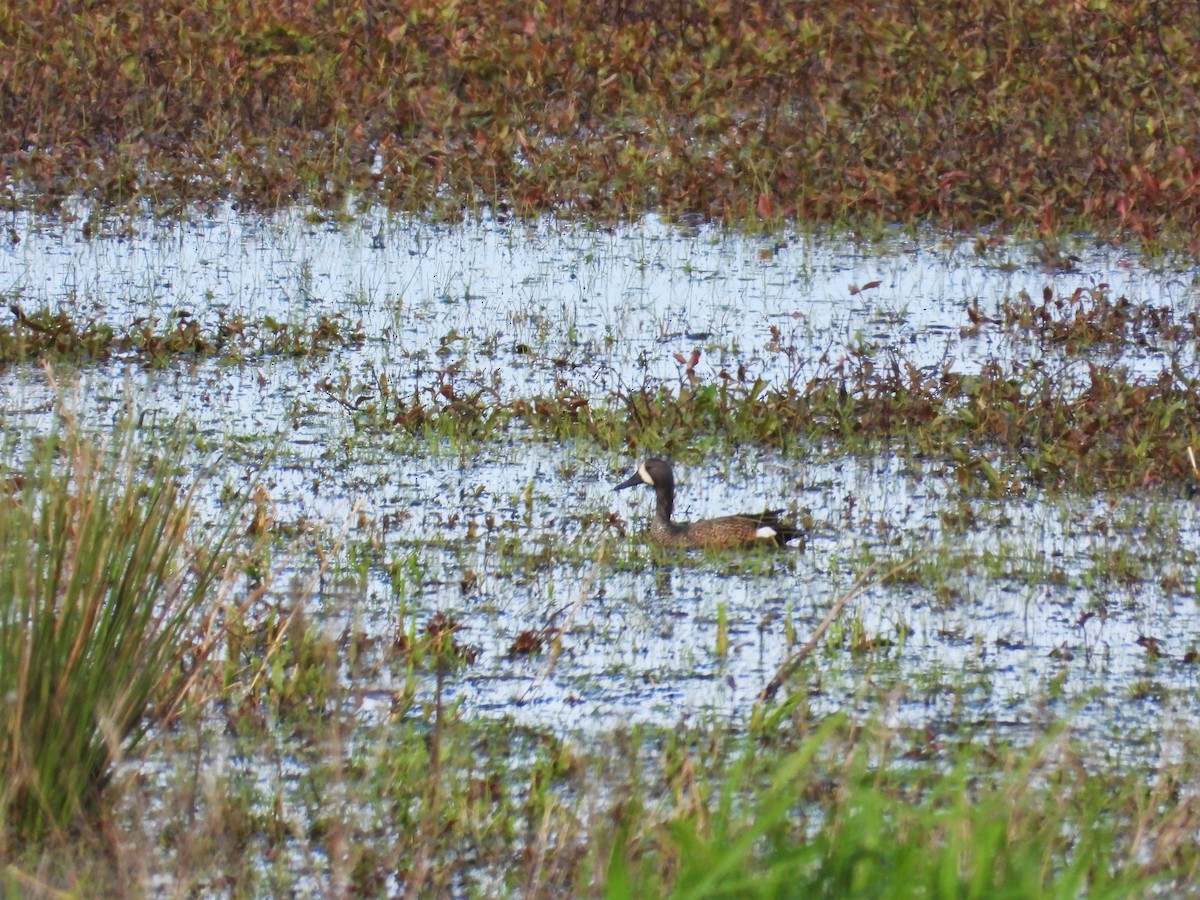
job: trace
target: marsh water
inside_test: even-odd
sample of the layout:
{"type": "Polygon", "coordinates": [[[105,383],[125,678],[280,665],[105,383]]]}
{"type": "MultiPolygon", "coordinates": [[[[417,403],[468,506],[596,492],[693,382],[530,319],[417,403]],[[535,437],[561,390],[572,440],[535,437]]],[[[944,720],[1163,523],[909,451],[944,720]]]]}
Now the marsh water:
{"type": "MultiPolygon", "coordinates": [[[[332,637],[353,634],[384,647],[441,611],[463,624],[457,640],[478,649],[475,661],[452,672],[445,687],[462,715],[500,717],[577,734],[644,721],[667,726],[696,717],[743,720],[764,684],[870,562],[921,556],[931,575],[875,586],[850,606],[800,687],[813,711],[857,708],[864,684],[895,685],[887,717],[914,724],[956,721],[1034,730],[1050,715],[1068,715],[1081,732],[1138,743],[1200,718],[1191,656],[1199,643],[1200,513],[1184,491],[1166,488],[1121,495],[1043,493],[1034,486],[997,498],[964,491],[945,462],[886,445],[855,456],[823,444],[778,451],[713,439],[677,466],[677,515],[688,519],[772,505],[813,524],[805,547],[741,558],[658,558],[642,546],[653,502],[649,491],[611,492],[639,459],[512,431],[476,441],[416,440],[362,427],[330,386],[348,386],[348,398],[385,378],[401,394],[469,384],[499,402],[553,393],[564,384],[598,401],[646,384],[679,384],[693,350],[702,351],[694,373],[709,381],[742,369],[770,385],[801,384],[851,352],[898,353],[919,368],[971,372],[988,362],[1046,362],[1068,380],[1088,365],[1124,366],[1149,378],[1169,363],[1195,367],[1195,347],[1125,344],[1073,356],[1010,329],[969,329],[968,306],[994,317],[1005,298],[1098,291],[1187,313],[1198,305],[1194,273],[1081,240],[1069,265],[1047,269],[1027,247],[904,232],[867,242],[823,234],[748,236],[648,219],[610,230],[546,220],[534,225],[490,220],[446,226],[368,214],[349,224],[327,222],[298,210],[260,218],[222,209],[181,222],[146,221],[130,230],[84,237],[81,222],[13,217],[18,243],[0,246],[0,295],[26,309],[66,310],[76,321],[244,317],[305,324],[329,315],[355,335],[325,354],[220,360],[177,357],[155,367],[133,358],[72,367],[17,364],[0,372],[0,405],[9,434],[44,431],[65,392],[83,417],[103,426],[129,398],[146,422],[183,421],[197,436],[197,471],[206,470],[214,509],[224,486],[260,480],[275,521],[300,536],[276,556],[278,589],[332,637]],[[552,653],[510,654],[518,635],[552,625],[563,630],[552,653]],[[313,569],[304,536],[322,534],[341,559],[300,591],[313,569]]],[[[355,678],[363,716],[384,715],[405,673],[380,665],[355,678]]]]}

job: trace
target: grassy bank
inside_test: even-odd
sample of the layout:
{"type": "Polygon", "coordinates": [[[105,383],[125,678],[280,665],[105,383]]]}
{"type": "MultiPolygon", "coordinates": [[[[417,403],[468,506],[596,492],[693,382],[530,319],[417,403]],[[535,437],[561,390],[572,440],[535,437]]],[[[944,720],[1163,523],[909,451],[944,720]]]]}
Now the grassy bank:
{"type": "Polygon", "coordinates": [[[1102,767],[1059,726],[1029,747],[959,736],[934,742],[922,731],[788,714],[787,707],[746,738],[709,725],[669,731],[635,727],[580,745],[503,722],[468,721],[433,703],[417,716],[388,715],[377,721],[337,711],[333,696],[328,703],[228,708],[224,736],[190,724],[158,739],[176,764],[116,783],[111,847],[85,840],[11,855],[0,880],[9,890],[56,885],[82,897],[168,881],[173,891],[255,896],[298,890],[327,895],[560,895],[624,897],[795,896],[860,897],[1135,896],[1150,889],[1183,890],[1200,874],[1200,856],[1190,838],[1197,819],[1194,755],[1162,769],[1102,767]]]}

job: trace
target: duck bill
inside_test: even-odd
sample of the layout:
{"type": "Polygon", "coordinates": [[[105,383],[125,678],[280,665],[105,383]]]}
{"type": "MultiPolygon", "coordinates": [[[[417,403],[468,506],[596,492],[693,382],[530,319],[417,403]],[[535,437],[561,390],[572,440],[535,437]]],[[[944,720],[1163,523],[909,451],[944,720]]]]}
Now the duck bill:
{"type": "Polygon", "coordinates": [[[638,485],[643,483],[639,473],[635,472],[629,479],[613,487],[614,491],[620,490],[638,485]]]}

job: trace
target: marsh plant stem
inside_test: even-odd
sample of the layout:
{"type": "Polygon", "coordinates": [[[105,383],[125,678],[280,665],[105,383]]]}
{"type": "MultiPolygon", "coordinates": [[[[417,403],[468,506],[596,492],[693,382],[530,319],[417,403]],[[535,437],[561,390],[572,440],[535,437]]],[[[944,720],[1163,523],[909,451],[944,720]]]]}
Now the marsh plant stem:
{"type": "MultiPolygon", "coordinates": [[[[601,541],[592,566],[581,582],[575,597],[565,609],[566,614],[558,633],[560,637],[571,625],[575,616],[587,598],[591,595],[592,587],[606,557],[607,539],[601,541]]],[[[556,641],[551,643],[551,650],[544,665],[517,700],[518,705],[523,704],[537,685],[544,681],[555,668],[560,651],[560,642],[556,641]]],[[[551,614],[549,619],[552,623],[564,609],[560,609],[551,614]]]]}
{"type": "Polygon", "coordinates": [[[805,644],[782,664],[775,675],[759,694],[758,702],[765,703],[773,699],[780,688],[791,676],[816,647],[827,630],[851,602],[870,589],[886,582],[899,573],[908,568],[924,555],[924,550],[907,558],[894,566],[881,576],[876,578],[870,577],[879,567],[879,563],[874,563],[864,570],[854,584],[833,606],[805,644]]]}

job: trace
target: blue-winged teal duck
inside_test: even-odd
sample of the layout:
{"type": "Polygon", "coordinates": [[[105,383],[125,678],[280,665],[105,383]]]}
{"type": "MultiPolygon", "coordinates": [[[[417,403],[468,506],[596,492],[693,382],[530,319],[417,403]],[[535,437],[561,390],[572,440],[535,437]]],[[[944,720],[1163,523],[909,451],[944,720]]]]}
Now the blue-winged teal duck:
{"type": "Polygon", "coordinates": [[[803,536],[802,530],[780,519],[781,510],[765,511],[759,514],[742,514],[725,516],[688,523],[674,523],[671,519],[674,503],[674,479],[670,463],[660,459],[650,459],[642,463],[631,477],[613,488],[618,490],[643,484],[653,487],[656,494],[656,511],[650,530],[651,541],[662,546],[722,549],[770,543],[781,547],[794,538],[803,536]]]}

